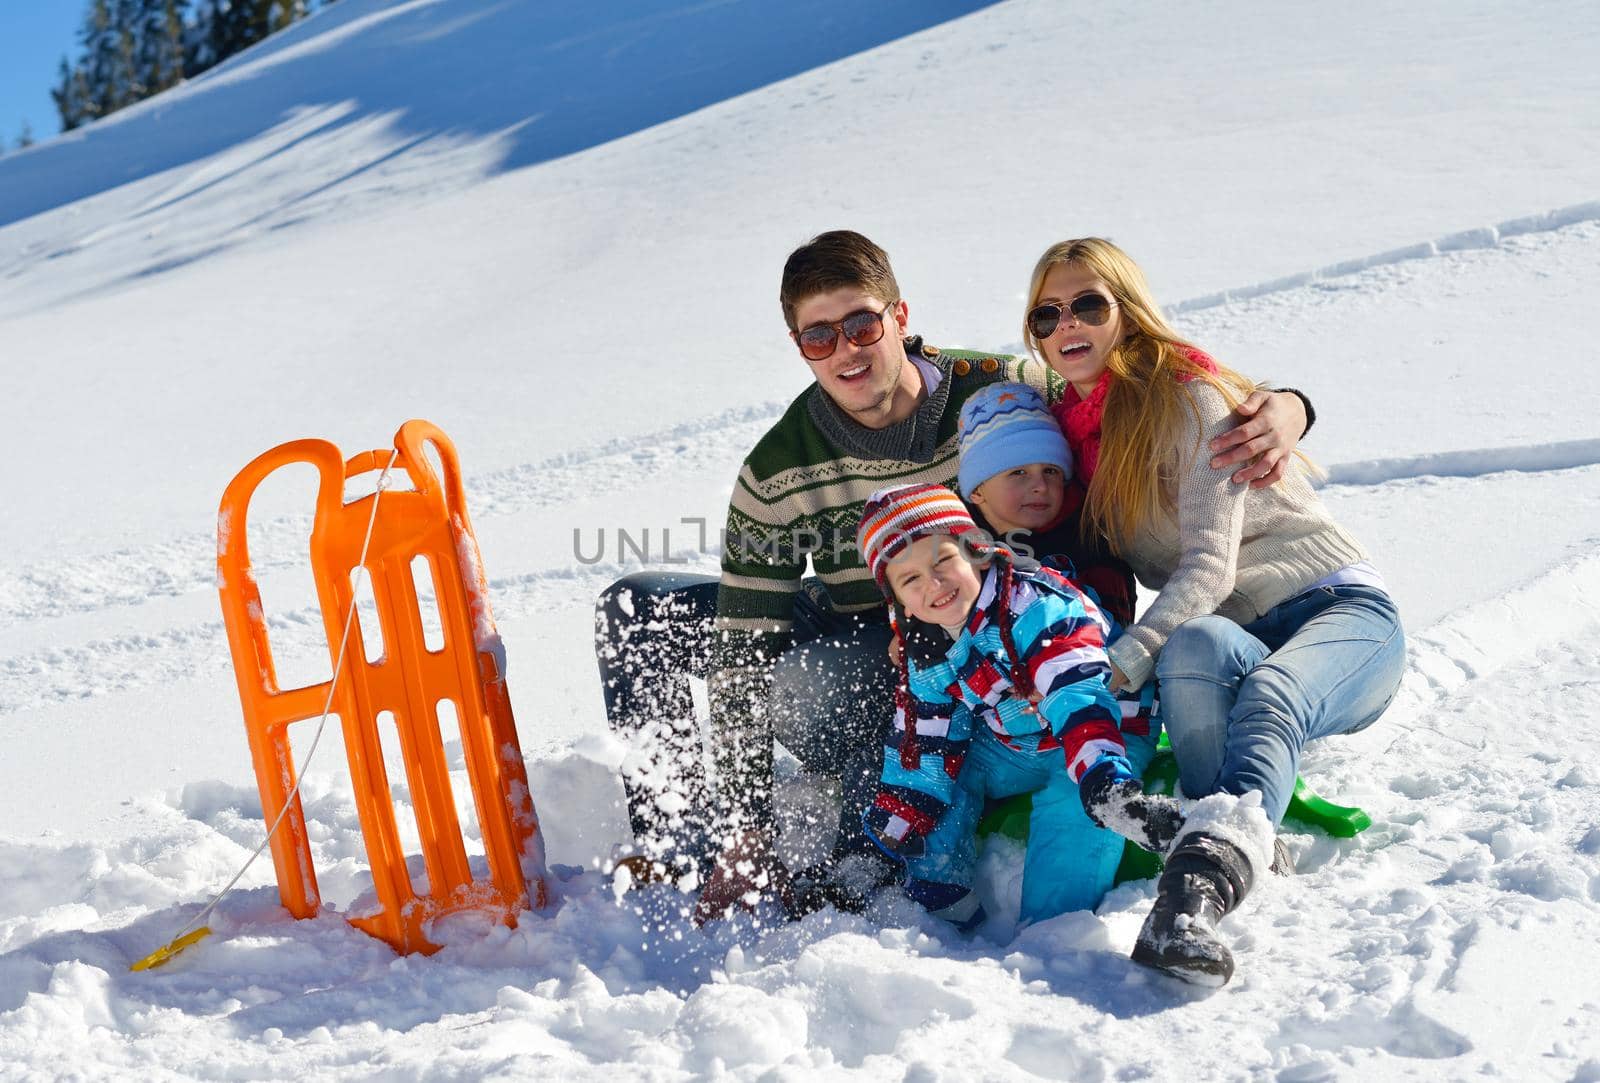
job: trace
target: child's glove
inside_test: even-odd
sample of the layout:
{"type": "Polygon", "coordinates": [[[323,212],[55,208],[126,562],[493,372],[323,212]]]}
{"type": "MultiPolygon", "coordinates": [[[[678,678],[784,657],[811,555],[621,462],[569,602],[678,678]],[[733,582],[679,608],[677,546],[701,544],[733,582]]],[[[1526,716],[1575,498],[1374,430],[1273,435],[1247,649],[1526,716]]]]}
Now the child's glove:
{"type": "Polygon", "coordinates": [[[1098,825],[1116,832],[1154,854],[1165,855],[1185,820],[1177,799],[1162,794],[1145,794],[1140,779],[1134,774],[1128,761],[1123,756],[1105,755],[1082,776],[1079,783],[1080,796],[1086,814],[1098,825]]]}

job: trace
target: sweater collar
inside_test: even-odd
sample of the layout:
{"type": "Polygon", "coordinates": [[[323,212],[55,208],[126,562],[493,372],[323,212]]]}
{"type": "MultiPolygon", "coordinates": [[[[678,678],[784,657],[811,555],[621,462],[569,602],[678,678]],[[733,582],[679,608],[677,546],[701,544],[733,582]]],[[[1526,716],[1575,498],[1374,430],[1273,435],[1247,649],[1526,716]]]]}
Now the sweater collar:
{"type": "Polygon", "coordinates": [[[907,364],[913,364],[913,356],[936,367],[943,377],[910,417],[882,429],[870,429],[856,422],[817,385],[812,386],[807,403],[808,414],[828,441],[846,454],[859,459],[907,461],[922,464],[933,461],[938,445],[938,430],[949,400],[952,361],[940,355],[927,356],[920,335],[906,339],[907,364]]]}

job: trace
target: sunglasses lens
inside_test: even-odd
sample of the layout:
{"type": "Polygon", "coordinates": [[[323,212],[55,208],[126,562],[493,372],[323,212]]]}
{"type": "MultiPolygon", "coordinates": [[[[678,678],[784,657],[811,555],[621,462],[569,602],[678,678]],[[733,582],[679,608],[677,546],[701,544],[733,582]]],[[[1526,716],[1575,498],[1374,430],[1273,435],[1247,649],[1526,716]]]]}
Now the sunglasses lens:
{"type": "Polygon", "coordinates": [[[1071,311],[1078,320],[1090,326],[1099,326],[1106,323],[1111,313],[1111,304],[1108,298],[1091,292],[1075,299],[1071,303],[1071,311]]]}
{"type": "Polygon", "coordinates": [[[1028,315],[1028,322],[1029,328],[1034,337],[1041,340],[1047,338],[1054,333],[1058,326],[1062,315],[1062,310],[1058,305],[1046,304],[1034,308],[1028,315]]]}
{"type": "Polygon", "coordinates": [[[872,345],[881,339],[883,334],[883,319],[879,314],[867,311],[850,314],[841,323],[843,333],[853,345],[860,346],[872,345]]]}
{"type": "Polygon", "coordinates": [[[797,341],[803,356],[811,360],[822,360],[832,355],[835,350],[837,342],[837,334],[831,326],[823,325],[802,330],[797,336],[797,341]]]}

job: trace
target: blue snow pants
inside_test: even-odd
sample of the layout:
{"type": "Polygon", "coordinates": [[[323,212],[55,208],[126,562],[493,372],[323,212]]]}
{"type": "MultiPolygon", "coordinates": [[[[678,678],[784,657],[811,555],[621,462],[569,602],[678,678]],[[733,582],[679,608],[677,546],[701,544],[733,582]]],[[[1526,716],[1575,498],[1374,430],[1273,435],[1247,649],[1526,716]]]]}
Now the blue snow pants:
{"type": "MultiPolygon", "coordinates": [[[[1124,848],[1123,836],[1094,824],[1082,807],[1078,786],[1070,777],[1063,749],[1036,752],[1014,749],[1003,744],[987,726],[978,725],[957,781],[954,801],[925,840],[925,852],[907,862],[907,893],[935,912],[967,928],[976,909],[976,897],[970,894],[976,869],[976,829],[987,799],[1032,794],[1032,809],[1024,865],[1020,917],[1027,924],[1075,910],[1094,909],[1112,887],[1124,848]]],[[[1123,734],[1134,772],[1142,773],[1154,756],[1159,730],[1147,736],[1123,734]]]]}

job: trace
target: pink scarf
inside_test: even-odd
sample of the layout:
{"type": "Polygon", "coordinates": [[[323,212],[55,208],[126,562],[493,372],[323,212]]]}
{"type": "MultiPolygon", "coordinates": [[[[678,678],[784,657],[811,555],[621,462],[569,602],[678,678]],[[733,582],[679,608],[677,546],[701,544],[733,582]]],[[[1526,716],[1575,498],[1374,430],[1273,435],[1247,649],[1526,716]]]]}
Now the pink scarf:
{"type": "MultiPolygon", "coordinates": [[[[1112,376],[1108,368],[1086,398],[1069,383],[1062,400],[1053,408],[1053,412],[1065,435],[1074,458],[1074,476],[1085,488],[1090,484],[1098,465],[1104,407],[1112,376]]],[[[1186,359],[1207,372],[1214,373],[1218,370],[1214,359],[1203,351],[1191,346],[1183,346],[1180,351],[1186,359]]],[[[1191,377],[1183,374],[1177,378],[1184,381],[1191,377]]]]}

